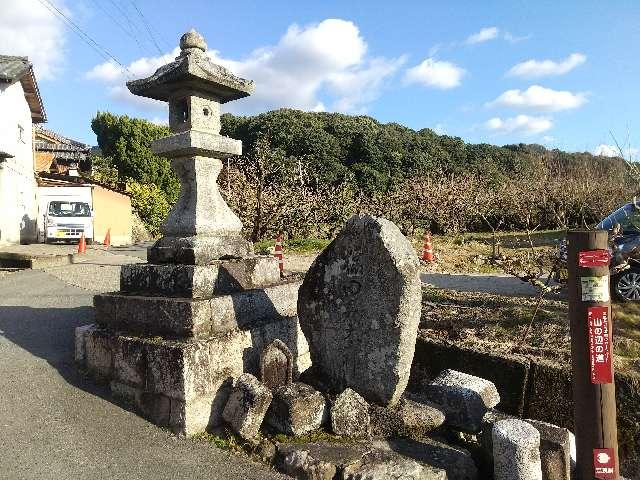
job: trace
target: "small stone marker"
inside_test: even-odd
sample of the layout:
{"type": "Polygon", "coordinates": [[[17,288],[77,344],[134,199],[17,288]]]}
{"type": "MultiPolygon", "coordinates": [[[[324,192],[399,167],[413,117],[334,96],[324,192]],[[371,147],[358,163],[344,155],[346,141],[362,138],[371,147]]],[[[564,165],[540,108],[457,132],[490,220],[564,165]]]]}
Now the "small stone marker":
{"type": "Polygon", "coordinates": [[[369,406],[364,398],[352,389],[348,388],[337,397],[331,407],[330,413],[332,430],[335,434],[345,436],[356,438],[363,438],[369,436],[370,425],[369,406]]]}
{"type": "Polygon", "coordinates": [[[419,262],[411,245],[395,225],[387,220],[366,215],[351,217],[338,236],[319,256],[311,266],[299,291],[298,310],[301,327],[309,343],[312,362],[336,393],[350,387],[370,402],[382,405],[392,405],[398,402],[406,387],[413,358],[421,307],[421,286],[419,276],[419,262]]]}
{"type": "Polygon", "coordinates": [[[494,474],[495,480],[542,480],[542,474],[540,454],[540,435],[537,429],[525,421],[514,419],[497,421],[493,427],[492,434],[494,465],[494,474]]]}
{"type": "Polygon", "coordinates": [[[266,386],[261,383],[251,374],[245,373],[239,377],[226,405],[223,411],[222,417],[232,428],[237,433],[243,438],[247,440],[254,439],[257,435],[266,413],[272,400],[272,393],[266,386]]]}
{"type": "Polygon", "coordinates": [[[476,433],[481,430],[483,418],[489,409],[495,407],[501,400],[494,384],[489,380],[453,370],[447,369],[440,373],[440,375],[425,387],[425,393],[427,398],[439,406],[446,415],[446,424],[465,432],[476,433]]]}
{"type": "Polygon", "coordinates": [[[291,352],[283,341],[276,339],[267,346],[261,353],[260,362],[261,380],[267,387],[273,390],[279,387],[292,383],[293,369],[293,357],[291,352]]]}
{"type": "Polygon", "coordinates": [[[569,430],[555,425],[536,420],[527,419],[526,421],[539,431],[540,435],[540,454],[543,480],[570,480],[571,470],[571,434],[569,430]]]}
{"type": "Polygon", "coordinates": [[[325,410],[326,404],[324,396],[306,384],[297,382],[281,387],[274,392],[272,402],[266,417],[266,422],[281,433],[298,436],[303,435],[320,428],[325,417],[325,410]]]}

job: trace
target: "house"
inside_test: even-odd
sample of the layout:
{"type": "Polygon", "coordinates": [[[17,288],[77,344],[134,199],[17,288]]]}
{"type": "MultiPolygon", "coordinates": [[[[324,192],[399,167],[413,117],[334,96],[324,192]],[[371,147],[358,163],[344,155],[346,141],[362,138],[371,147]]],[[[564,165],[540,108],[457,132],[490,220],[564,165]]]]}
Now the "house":
{"type": "Polygon", "coordinates": [[[89,158],[90,146],[63,136],[55,132],[46,129],[41,126],[36,126],[34,132],[35,168],[36,172],[42,172],[77,175],[78,170],[85,172],[90,171],[91,167],[89,158]]]}
{"type": "Polygon", "coordinates": [[[37,187],[34,171],[33,139],[33,125],[46,122],[46,114],[31,64],[26,57],[0,55],[0,206],[0,244],[28,243],[36,240],[37,231],[36,221],[38,212],[37,187]]]}
{"type": "Polygon", "coordinates": [[[131,243],[133,217],[130,198],[126,195],[110,188],[79,176],[79,171],[90,171],[89,146],[44,128],[40,124],[46,121],[45,111],[31,64],[26,57],[0,55],[0,245],[41,242],[47,237],[47,210],[50,201],[74,201],[88,204],[92,214],[91,228],[79,230],[77,225],[61,224],[55,238],[76,240],[82,232],[87,237],[101,242],[109,230],[112,244],[119,245],[131,243]]]}

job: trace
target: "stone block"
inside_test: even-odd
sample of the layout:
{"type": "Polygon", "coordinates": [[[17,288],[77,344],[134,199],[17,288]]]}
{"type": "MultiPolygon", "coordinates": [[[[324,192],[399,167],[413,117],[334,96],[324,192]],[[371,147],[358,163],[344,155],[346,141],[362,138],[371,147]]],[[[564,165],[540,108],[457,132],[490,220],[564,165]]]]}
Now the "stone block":
{"type": "Polygon", "coordinates": [[[447,474],[444,470],[427,465],[423,465],[412,459],[402,456],[390,451],[382,450],[373,450],[363,456],[363,458],[358,462],[345,467],[342,474],[343,480],[359,480],[363,479],[372,480],[404,479],[429,480],[447,480],[447,474]]]}
{"type": "Polygon", "coordinates": [[[122,265],[120,278],[121,292],[143,295],[156,295],[192,298],[210,298],[215,295],[222,295],[274,285],[281,281],[276,258],[269,256],[256,256],[251,258],[230,260],[218,260],[209,265],[141,264],[122,265]]]}
{"type": "Polygon", "coordinates": [[[424,392],[425,397],[439,406],[446,416],[446,424],[462,431],[472,433],[480,432],[483,418],[489,408],[495,407],[501,400],[494,384],[490,381],[454,370],[445,370],[435,379],[425,387],[424,392]]]}
{"type": "Polygon", "coordinates": [[[86,338],[89,332],[97,328],[94,324],[89,324],[75,328],[75,351],[74,356],[75,362],[82,366],[86,366],[86,338]]]}
{"type": "Polygon", "coordinates": [[[337,237],[316,259],[305,276],[298,299],[298,311],[301,327],[309,341],[312,364],[326,376],[334,393],[339,393],[349,386],[371,403],[393,405],[399,401],[407,385],[414,353],[421,308],[421,285],[419,277],[419,262],[412,246],[395,225],[387,220],[366,215],[351,217],[337,237]]]}
{"type": "Polygon", "coordinates": [[[237,332],[226,336],[209,340],[189,341],[163,341],[146,343],[147,366],[146,373],[146,389],[151,392],[158,393],[178,400],[187,401],[209,393],[220,385],[221,381],[231,376],[236,378],[243,373],[243,351],[250,346],[250,337],[237,332]]]}
{"type": "Polygon", "coordinates": [[[238,234],[223,236],[209,236],[199,235],[188,237],[165,236],[158,240],[153,246],[148,248],[147,253],[148,263],[159,264],[167,263],[171,264],[206,265],[222,259],[245,258],[253,256],[253,245],[238,234]]]}
{"type": "Polygon", "coordinates": [[[411,458],[423,464],[445,471],[447,480],[475,480],[479,478],[491,478],[491,475],[480,477],[475,463],[470,452],[457,446],[452,446],[431,438],[424,438],[419,441],[395,438],[394,439],[374,441],[373,446],[378,449],[392,451],[405,457],[411,458]]]}
{"type": "Polygon", "coordinates": [[[527,422],[515,419],[501,420],[495,423],[492,430],[492,435],[494,466],[494,480],[542,480],[542,473],[540,455],[540,435],[537,429],[527,422]]]}
{"type": "Polygon", "coordinates": [[[403,397],[398,405],[391,407],[384,407],[372,405],[370,410],[372,431],[373,436],[378,437],[393,437],[398,436],[419,439],[429,432],[441,426],[445,420],[445,415],[436,405],[426,402],[421,401],[419,402],[403,397]]]}
{"type": "Polygon", "coordinates": [[[291,444],[278,444],[276,465],[280,471],[295,478],[310,480],[332,480],[338,477],[343,470],[350,465],[360,462],[364,456],[371,450],[369,445],[356,443],[349,444],[322,442],[291,444]]]}
{"type": "Polygon", "coordinates": [[[339,395],[335,399],[331,406],[330,413],[331,429],[335,434],[345,436],[356,438],[363,438],[369,436],[370,430],[370,424],[369,405],[363,397],[353,390],[348,388],[339,395]]]}
{"type": "Polygon", "coordinates": [[[113,377],[120,382],[133,386],[144,387],[146,383],[146,356],[144,343],[135,338],[122,336],[118,336],[114,338],[114,366],[113,377]]]}
{"type": "Polygon", "coordinates": [[[246,440],[254,439],[258,434],[268,408],[272,400],[272,394],[268,387],[267,387],[250,374],[243,374],[237,379],[222,415],[224,420],[230,425],[233,430],[246,440]]]}
{"type": "Polygon", "coordinates": [[[159,155],[166,156],[171,158],[178,157],[185,157],[198,155],[225,159],[231,155],[242,155],[242,142],[231,138],[198,130],[189,130],[183,132],[153,140],[151,147],[153,152],[159,155]]]}
{"type": "Polygon", "coordinates": [[[571,472],[571,434],[568,429],[562,428],[552,424],[535,420],[527,419],[526,421],[539,431],[540,437],[540,453],[542,473],[543,480],[570,480],[571,472]]]}
{"type": "Polygon", "coordinates": [[[152,335],[165,335],[185,337],[206,337],[240,328],[249,329],[260,324],[296,315],[296,301],[299,282],[292,282],[256,290],[249,290],[207,299],[197,299],[114,294],[103,294],[94,296],[96,322],[102,326],[115,330],[152,335]]]}
{"type": "Polygon", "coordinates": [[[297,382],[281,387],[274,392],[272,402],[266,417],[266,422],[279,432],[297,436],[303,435],[320,428],[325,418],[326,402],[323,395],[306,384],[297,382]]]}
{"type": "Polygon", "coordinates": [[[96,379],[102,381],[108,381],[112,375],[113,369],[113,361],[114,339],[112,335],[104,329],[96,328],[89,328],[84,336],[85,360],[85,366],[88,372],[96,379]]]}
{"type": "Polygon", "coordinates": [[[110,389],[112,394],[126,403],[135,407],[141,411],[142,406],[142,396],[144,392],[142,388],[132,386],[127,384],[112,380],[110,383],[110,389]]]}
{"type": "Polygon", "coordinates": [[[478,464],[481,474],[481,478],[488,478],[492,476],[494,471],[493,454],[493,427],[496,422],[503,420],[519,419],[519,418],[495,409],[489,409],[484,416],[482,421],[481,432],[478,439],[481,447],[478,452],[478,464]]]}
{"type": "Polygon", "coordinates": [[[532,369],[530,360],[526,357],[521,355],[486,352],[480,348],[466,345],[462,346],[454,342],[441,339],[430,338],[426,333],[420,332],[417,342],[409,389],[418,390],[422,388],[423,384],[435,378],[445,369],[451,369],[464,372],[475,376],[489,380],[494,383],[500,395],[500,410],[510,414],[520,416],[524,415],[526,402],[530,385],[532,369]]]}

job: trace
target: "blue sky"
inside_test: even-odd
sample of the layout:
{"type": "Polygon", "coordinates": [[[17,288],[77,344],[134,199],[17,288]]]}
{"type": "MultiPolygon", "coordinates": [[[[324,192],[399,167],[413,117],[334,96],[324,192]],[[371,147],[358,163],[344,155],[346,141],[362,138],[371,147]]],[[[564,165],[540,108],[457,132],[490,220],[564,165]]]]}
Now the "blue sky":
{"type": "Polygon", "coordinates": [[[638,130],[640,99],[640,2],[632,1],[403,1],[245,1],[224,2],[191,0],[0,0],[0,53],[29,55],[34,63],[49,120],[48,128],[95,145],[89,122],[97,110],[143,117],[160,123],[168,118],[165,106],[132,98],[123,86],[127,78],[146,76],[174,56],[180,34],[193,27],[205,36],[211,57],[243,76],[256,80],[256,96],[227,105],[233,113],[252,114],[281,107],[335,111],[370,115],[382,122],[397,122],[415,129],[427,127],[470,141],[500,144],[519,142],[538,143],[573,151],[609,151],[611,129],[622,142],[630,134],[632,146],[638,130]],[[44,5],[52,2],[132,73],[93,50],[44,5]]]}

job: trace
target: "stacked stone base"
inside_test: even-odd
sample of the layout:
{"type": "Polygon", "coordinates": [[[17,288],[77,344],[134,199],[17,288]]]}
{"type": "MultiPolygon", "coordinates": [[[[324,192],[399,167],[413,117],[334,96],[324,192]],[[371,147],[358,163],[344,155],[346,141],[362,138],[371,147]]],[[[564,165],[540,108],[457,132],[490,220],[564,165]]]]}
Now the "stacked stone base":
{"type": "Polygon", "coordinates": [[[123,267],[121,278],[122,292],[95,296],[94,301],[96,309],[96,324],[78,327],[76,331],[76,361],[91,377],[109,383],[112,393],[130,404],[144,416],[157,425],[168,427],[178,434],[191,435],[221,423],[221,416],[234,380],[244,372],[258,375],[260,353],[272,340],[279,339],[294,353],[294,372],[296,376],[310,365],[308,346],[298,324],[295,308],[299,283],[280,283],[276,262],[271,259],[257,260],[249,259],[203,267],[179,265],[139,265],[123,267]],[[255,286],[265,279],[270,282],[275,279],[279,282],[260,289],[255,286]],[[236,290],[231,294],[216,295],[219,291],[236,290]],[[254,287],[246,291],[241,285],[254,287]],[[167,294],[183,295],[170,298],[167,294]]]}

